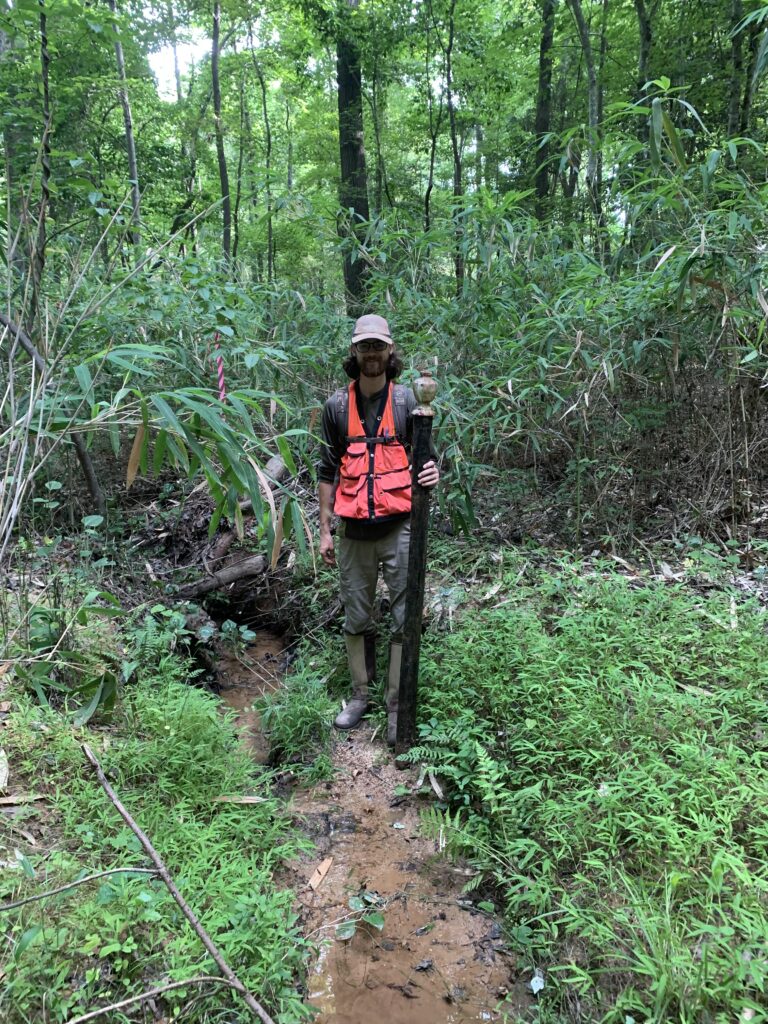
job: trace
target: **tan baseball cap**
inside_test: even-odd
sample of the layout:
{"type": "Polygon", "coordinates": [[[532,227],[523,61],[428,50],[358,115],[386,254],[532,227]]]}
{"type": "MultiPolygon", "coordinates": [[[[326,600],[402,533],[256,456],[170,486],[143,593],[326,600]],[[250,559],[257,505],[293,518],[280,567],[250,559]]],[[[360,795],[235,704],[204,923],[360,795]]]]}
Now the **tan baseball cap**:
{"type": "Polygon", "coordinates": [[[376,314],[367,314],[358,318],[355,323],[352,339],[352,344],[361,341],[369,339],[376,339],[383,340],[392,346],[393,342],[388,324],[386,319],[376,314]]]}

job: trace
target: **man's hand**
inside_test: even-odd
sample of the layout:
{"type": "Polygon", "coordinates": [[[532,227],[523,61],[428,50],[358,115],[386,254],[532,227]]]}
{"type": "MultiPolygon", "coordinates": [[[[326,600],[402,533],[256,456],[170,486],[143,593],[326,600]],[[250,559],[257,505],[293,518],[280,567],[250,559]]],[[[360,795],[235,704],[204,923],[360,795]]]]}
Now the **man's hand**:
{"type": "Polygon", "coordinates": [[[417,478],[417,482],[423,487],[428,488],[434,487],[439,482],[439,471],[437,466],[434,461],[429,461],[424,464],[417,478]]]}
{"type": "Polygon", "coordinates": [[[329,528],[320,528],[320,553],[323,563],[329,566],[336,566],[336,561],[333,538],[329,528]]]}

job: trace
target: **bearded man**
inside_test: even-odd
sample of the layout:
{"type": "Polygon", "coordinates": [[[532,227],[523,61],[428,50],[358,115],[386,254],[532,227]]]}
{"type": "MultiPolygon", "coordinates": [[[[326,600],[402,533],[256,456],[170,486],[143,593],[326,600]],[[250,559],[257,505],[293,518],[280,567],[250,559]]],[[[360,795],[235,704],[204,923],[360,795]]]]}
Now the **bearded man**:
{"type": "MultiPolygon", "coordinates": [[[[373,613],[379,568],[389,592],[391,632],[388,676],[385,697],[388,715],[387,744],[395,744],[410,531],[412,412],[418,402],[410,388],[394,383],[402,368],[386,319],[370,313],[356,320],[349,352],[342,366],[351,380],[349,386],[335,392],[325,404],[322,423],[324,446],[318,469],[320,518],[320,554],[325,565],[337,565],[331,525],[333,513],[338,515],[340,594],[344,609],[344,632],[351,682],[351,698],[335,720],[335,727],[344,730],[355,728],[369,708],[370,689],[375,680],[375,632],[373,613]]],[[[418,475],[419,485],[434,488],[440,477],[435,461],[427,461],[418,475]]]]}

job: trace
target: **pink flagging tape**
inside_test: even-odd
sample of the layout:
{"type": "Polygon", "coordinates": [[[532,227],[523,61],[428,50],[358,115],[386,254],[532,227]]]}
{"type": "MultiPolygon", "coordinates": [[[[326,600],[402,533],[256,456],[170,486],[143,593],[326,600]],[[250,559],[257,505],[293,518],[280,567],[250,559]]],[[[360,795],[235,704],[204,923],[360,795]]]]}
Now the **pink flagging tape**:
{"type": "Polygon", "coordinates": [[[219,399],[224,402],[227,396],[225,383],[224,368],[224,362],[220,347],[219,338],[220,336],[218,332],[215,335],[215,344],[217,375],[219,394],[219,399]]]}

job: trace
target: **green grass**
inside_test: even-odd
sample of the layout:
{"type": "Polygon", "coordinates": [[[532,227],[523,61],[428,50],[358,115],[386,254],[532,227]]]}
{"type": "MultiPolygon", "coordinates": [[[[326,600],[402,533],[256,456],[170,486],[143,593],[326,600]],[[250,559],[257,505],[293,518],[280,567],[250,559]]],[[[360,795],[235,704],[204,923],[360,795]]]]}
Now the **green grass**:
{"type": "Polygon", "coordinates": [[[764,611],[741,603],[732,623],[730,595],[721,591],[705,598],[678,585],[630,583],[607,567],[588,577],[577,564],[564,563],[557,571],[510,568],[494,600],[505,600],[503,607],[462,616],[453,632],[426,634],[422,647],[421,740],[411,759],[429,763],[449,787],[446,801],[424,814],[427,827],[481,870],[473,884],[492,883],[505,915],[510,937],[529,966],[545,966],[549,983],[539,997],[542,1020],[578,1019],[584,1021],[735,1021],[747,1009],[765,1021],[768,998],[768,673],[764,611]]]}
{"type": "MultiPolygon", "coordinates": [[[[252,765],[212,697],[188,683],[188,666],[167,654],[158,668],[145,670],[138,683],[125,688],[110,731],[75,733],[63,717],[16,697],[4,740],[15,777],[26,776],[31,787],[48,791],[53,813],[49,848],[41,852],[23,844],[26,873],[6,871],[1,879],[4,899],[19,898],[110,867],[148,865],[137,839],[112,806],[82,754],[80,741],[89,741],[120,797],[157,848],[182,892],[238,977],[282,1024],[307,1019],[296,984],[308,952],[292,908],[293,894],[275,887],[275,871],[302,847],[276,800],[269,798],[269,778],[252,765]],[[246,806],[214,802],[217,796],[258,792],[267,801],[246,806]]],[[[56,1022],[167,982],[218,972],[161,881],[146,875],[115,875],[3,915],[5,977],[0,998],[0,1017],[9,1024],[44,1020],[56,1022]]],[[[224,987],[208,985],[176,990],[159,1001],[166,1014],[191,1022],[252,1020],[239,998],[224,987]]],[[[145,1019],[141,1007],[109,1015],[110,1024],[145,1019]]],[[[21,840],[11,833],[4,837],[4,860],[21,840]]]]}

